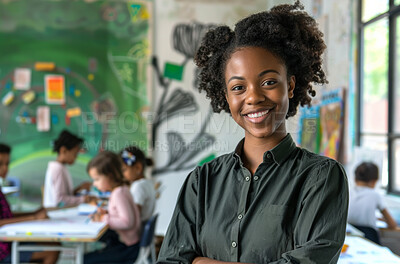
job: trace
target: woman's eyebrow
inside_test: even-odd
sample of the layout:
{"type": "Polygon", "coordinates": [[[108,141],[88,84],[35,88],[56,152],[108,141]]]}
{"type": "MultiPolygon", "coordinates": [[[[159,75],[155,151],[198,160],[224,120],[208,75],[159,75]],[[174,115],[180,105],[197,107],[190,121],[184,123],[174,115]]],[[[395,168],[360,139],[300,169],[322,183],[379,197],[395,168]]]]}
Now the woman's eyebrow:
{"type": "Polygon", "coordinates": [[[262,72],[258,75],[260,77],[270,72],[273,72],[279,75],[281,74],[277,71],[272,69],[267,69],[269,70],[266,70],[262,72]]]}

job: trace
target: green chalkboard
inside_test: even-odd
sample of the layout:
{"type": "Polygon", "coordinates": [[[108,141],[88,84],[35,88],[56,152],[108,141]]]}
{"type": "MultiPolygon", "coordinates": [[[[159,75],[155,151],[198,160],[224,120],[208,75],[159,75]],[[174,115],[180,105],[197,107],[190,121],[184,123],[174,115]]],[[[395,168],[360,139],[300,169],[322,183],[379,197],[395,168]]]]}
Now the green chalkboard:
{"type": "Polygon", "coordinates": [[[149,102],[147,98],[148,76],[148,69],[150,54],[150,33],[151,8],[150,3],[137,1],[73,1],[69,0],[43,1],[20,0],[18,1],[0,1],[0,100],[11,92],[15,95],[11,102],[0,104],[0,142],[7,143],[13,147],[11,169],[8,176],[20,178],[23,184],[23,193],[27,196],[40,196],[40,188],[43,184],[47,161],[56,159],[51,150],[53,141],[62,129],[67,129],[85,139],[84,148],[86,152],[80,155],[76,163],[70,170],[73,175],[74,183],[89,179],[85,171],[86,162],[102,149],[117,151],[130,144],[139,144],[142,148],[147,148],[147,132],[143,112],[149,108],[149,102]],[[64,88],[65,104],[49,104],[46,98],[45,77],[50,74],[64,76],[64,88]],[[29,91],[34,91],[35,99],[31,102],[23,101],[23,95],[28,91],[16,89],[16,68],[30,71],[29,91]],[[42,106],[48,106],[50,110],[50,129],[46,131],[37,131],[37,109],[42,106]],[[42,70],[34,67],[39,62],[49,62],[54,64],[56,68],[42,70]],[[77,115],[68,116],[69,109],[79,109],[77,115]]]}

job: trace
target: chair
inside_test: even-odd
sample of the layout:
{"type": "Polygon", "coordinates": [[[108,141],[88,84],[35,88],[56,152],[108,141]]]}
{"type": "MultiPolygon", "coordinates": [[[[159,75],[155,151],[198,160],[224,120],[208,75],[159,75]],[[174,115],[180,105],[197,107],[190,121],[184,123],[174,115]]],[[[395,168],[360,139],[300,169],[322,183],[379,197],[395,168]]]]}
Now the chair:
{"type": "Polygon", "coordinates": [[[380,237],[378,231],[371,227],[365,226],[361,226],[355,225],[353,226],[359,230],[364,233],[364,237],[375,243],[379,245],[381,245],[380,241],[380,237]]]}
{"type": "Polygon", "coordinates": [[[143,227],[142,232],[140,243],[140,248],[137,259],[134,263],[135,264],[144,264],[155,263],[156,261],[155,247],[154,242],[154,238],[155,228],[158,216],[158,214],[154,214],[150,219],[146,221],[143,227]],[[151,259],[151,262],[148,260],[151,259]]]}

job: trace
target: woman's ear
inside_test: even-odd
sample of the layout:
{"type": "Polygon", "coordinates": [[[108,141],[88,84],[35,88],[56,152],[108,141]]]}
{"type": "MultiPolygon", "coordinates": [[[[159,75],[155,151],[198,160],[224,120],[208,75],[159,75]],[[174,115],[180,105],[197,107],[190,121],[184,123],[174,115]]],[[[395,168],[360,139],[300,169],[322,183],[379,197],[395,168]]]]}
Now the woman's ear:
{"type": "Polygon", "coordinates": [[[289,98],[293,98],[294,94],[294,92],[296,80],[294,75],[292,75],[289,80],[288,87],[288,96],[289,98]]]}

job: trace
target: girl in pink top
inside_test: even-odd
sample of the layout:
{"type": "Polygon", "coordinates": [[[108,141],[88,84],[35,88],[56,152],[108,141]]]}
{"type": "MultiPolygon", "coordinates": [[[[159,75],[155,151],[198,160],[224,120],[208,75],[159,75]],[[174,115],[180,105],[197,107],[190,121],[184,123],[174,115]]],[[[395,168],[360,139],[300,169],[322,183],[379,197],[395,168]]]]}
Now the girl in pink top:
{"type": "Polygon", "coordinates": [[[84,264],[99,263],[110,263],[129,262],[133,263],[136,259],[139,251],[140,229],[141,225],[139,210],[132,197],[128,186],[124,179],[121,169],[122,166],[120,158],[116,153],[105,151],[100,153],[90,161],[87,167],[88,172],[93,181],[93,185],[102,192],[111,191],[108,204],[108,211],[102,208],[98,208],[97,212],[91,216],[93,221],[103,221],[107,223],[110,229],[115,231],[119,237],[119,241],[109,244],[103,249],[92,252],[85,255],[84,260],[84,264]]]}

